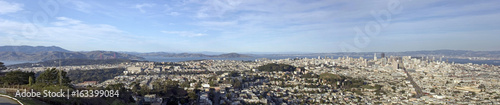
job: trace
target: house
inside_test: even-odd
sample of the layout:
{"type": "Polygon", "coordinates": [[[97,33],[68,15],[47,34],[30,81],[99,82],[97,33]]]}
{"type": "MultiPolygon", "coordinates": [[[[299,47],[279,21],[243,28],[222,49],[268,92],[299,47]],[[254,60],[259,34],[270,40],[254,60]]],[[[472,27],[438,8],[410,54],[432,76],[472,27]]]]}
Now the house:
{"type": "Polygon", "coordinates": [[[151,105],[156,104],[161,104],[163,100],[162,98],[157,97],[157,95],[155,94],[147,94],[149,95],[145,95],[144,98],[144,102],[149,103],[153,104],[151,105]]]}
{"type": "Polygon", "coordinates": [[[141,67],[131,66],[133,67],[127,67],[127,70],[125,70],[129,72],[128,73],[134,74],[141,73],[143,71],[141,67]]]}
{"type": "Polygon", "coordinates": [[[84,81],[84,82],[76,84],[75,86],[82,87],[92,86],[97,85],[98,82],[96,81],[84,81]]]}

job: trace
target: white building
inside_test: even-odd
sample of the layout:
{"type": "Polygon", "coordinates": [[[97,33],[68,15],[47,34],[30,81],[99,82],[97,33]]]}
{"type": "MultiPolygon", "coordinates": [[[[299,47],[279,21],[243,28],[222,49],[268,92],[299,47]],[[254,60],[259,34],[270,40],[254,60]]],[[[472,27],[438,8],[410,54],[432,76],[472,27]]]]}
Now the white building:
{"type": "Polygon", "coordinates": [[[131,67],[127,67],[128,74],[129,73],[133,74],[140,73],[143,71],[141,67],[137,67],[133,66],[131,67]]]}

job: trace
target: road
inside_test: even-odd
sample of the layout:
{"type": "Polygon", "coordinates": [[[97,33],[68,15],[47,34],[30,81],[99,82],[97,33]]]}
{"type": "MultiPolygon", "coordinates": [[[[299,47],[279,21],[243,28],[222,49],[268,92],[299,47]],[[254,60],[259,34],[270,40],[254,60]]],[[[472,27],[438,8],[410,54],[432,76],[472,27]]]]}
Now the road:
{"type": "Polygon", "coordinates": [[[13,100],[6,97],[1,97],[0,95],[0,105],[20,105],[20,104],[13,100]]]}
{"type": "Polygon", "coordinates": [[[421,89],[416,82],[414,82],[413,78],[411,76],[404,67],[403,69],[406,74],[407,74],[408,78],[406,78],[410,81],[414,88],[417,94],[416,93],[415,98],[419,98],[424,95],[423,94],[423,93],[421,89]]]}

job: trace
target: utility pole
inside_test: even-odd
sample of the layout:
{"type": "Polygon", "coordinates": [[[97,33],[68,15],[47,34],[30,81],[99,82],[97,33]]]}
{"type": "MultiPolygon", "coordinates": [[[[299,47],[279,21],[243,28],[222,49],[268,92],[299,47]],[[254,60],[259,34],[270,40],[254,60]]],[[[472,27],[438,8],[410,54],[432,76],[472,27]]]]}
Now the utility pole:
{"type": "Polygon", "coordinates": [[[59,82],[60,87],[62,84],[62,70],[59,70],[58,74],[59,82]]]}
{"type": "Polygon", "coordinates": [[[60,69],[58,73],[59,81],[59,85],[62,86],[62,73],[61,64],[61,60],[59,60],[59,69],[60,69]]]}

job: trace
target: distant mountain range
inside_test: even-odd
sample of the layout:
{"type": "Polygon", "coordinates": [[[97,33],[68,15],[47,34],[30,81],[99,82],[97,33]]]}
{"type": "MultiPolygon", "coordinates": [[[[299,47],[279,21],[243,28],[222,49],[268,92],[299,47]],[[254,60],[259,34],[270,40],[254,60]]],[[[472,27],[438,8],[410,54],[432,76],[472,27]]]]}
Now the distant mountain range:
{"type": "Polygon", "coordinates": [[[9,61],[41,61],[59,59],[130,59],[135,60],[144,59],[144,58],[137,56],[128,54],[120,53],[109,51],[101,51],[79,52],[73,52],[59,47],[53,46],[46,47],[40,46],[35,47],[29,46],[0,46],[0,60],[9,61]]]}
{"type": "Polygon", "coordinates": [[[138,53],[134,55],[143,56],[154,56],[171,57],[201,57],[218,58],[243,58],[252,57],[252,56],[241,54],[235,53],[231,53],[215,55],[209,55],[198,53],[176,53],[158,52],[154,52],[150,53],[138,53]]]}
{"type": "MultiPolygon", "coordinates": [[[[219,53],[214,52],[210,54],[202,53],[180,53],[158,52],[141,53],[135,52],[124,52],[102,51],[77,52],[71,51],[55,46],[46,46],[48,47],[40,46],[0,46],[0,60],[5,61],[40,61],[60,59],[120,59],[143,60],[143,57],[157,57],[194,57],[217,58],[246,58],[253,57],[286,56],[338,56],[365,57],[373,57],[374,53],[379,57],[382,52],[349,52],[329,53],[313,53],[305,54],[307,53],[297,54],[257,54],[219,53]]],[[[418,51],[396,52],[385,52],[386,57],[393,56],[410,56],[423,57],[427,56],[432,57],[455,58],[461,59],[482,60],[500,60],[500,51],[478,51],[456,50],[433,50],[429,51],[418,51]]]]}
{"type": "Polygon", "coordinates": [[[102,51],[76,52],[71,51],[55,46],[22,46],[0,46],[0,60],[7,61],[42,61],[60,59],[123,59],[140,60],[144,60],[143,56],[151,56],[174,57],[199,57],[222,58],[239,58],[252,57],[248,55],[233,53],[222,54],[216,55],[209,55],[198,53],[176,53],[158,52],[146,53],[124,52],[102,51]]]}
{"type": "Polygon", "coordinates": [[[9,68],[28,67],[42,67],[67,66],[73,66],[86,65],[105,64],[117,64],[125,62],[137,62],[137,60],[119,59],[106,59],[102,60],[94,59],[57,59],[55,60],[50,60],[34,63],[26,63],[10,65],[8,66],[9,68]]]}

